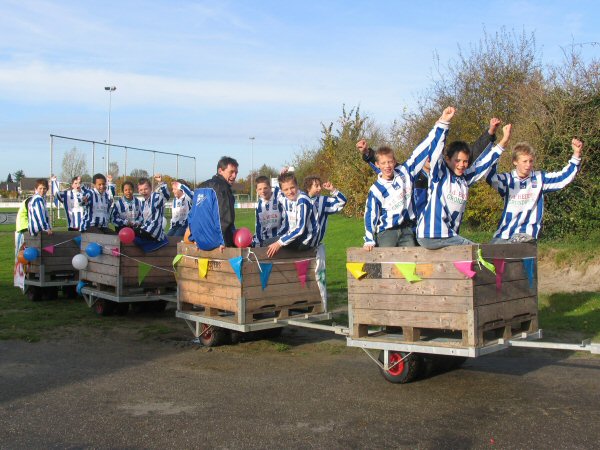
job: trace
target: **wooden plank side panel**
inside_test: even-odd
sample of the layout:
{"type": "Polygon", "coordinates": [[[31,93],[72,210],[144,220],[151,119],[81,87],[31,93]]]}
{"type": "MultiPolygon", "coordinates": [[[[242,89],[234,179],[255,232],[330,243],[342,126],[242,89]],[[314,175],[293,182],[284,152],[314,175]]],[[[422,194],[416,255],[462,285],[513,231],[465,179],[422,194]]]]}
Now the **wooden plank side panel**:
{"type": "Polygon", "coordinates": [[[240,295],[240,290],[229,286],[225,286],[215,283],[200,282],[195,280],[186,280],[178,279],[178,286],[181,291],[189,292],[200,296],[205,295],[210,296],[214,296],[228,299],[237,300],[240,295]]]}
{"type": "Polygon", "coordinates": [[[360,294],[370,294],[374,296],[381,294],[414,295],[430,295],[453,296],[473,296],[473,288],[471,280],[434,280],[428,279],[413,283],[408,282],[404,279],[365,279],[357,280],[352,277],[348,282],[348,290],[353,293],[360,294]]]}
{"type": "Polygon", "coordinates": [[[183,302],[206,307],[237,313],[238,311],[238,304],[237,299],[225,298],[214,295],[202,295],[186,290],[179,290],[179,300],[183,302]]]}
{"type": "Polygon", "coordinates": [[[438,313],[411,311],[370,310],[369,309],[353,308],[354,324],[360,324],[378,326],[387,326],[410,327],[439,329],[460,330],[466,330],[468,325],[466,314],[448,312],[438,313]]]}
{"type": "Polygon", "coordinates": [[[375,296],[368,294],[363,294],[351,293],[348,299],[352,301],[353,308],[389,311],[403,311],[444,312],[461,313],[466,314],[470,308],[472,299],[468,296],[450,296],[428,295],[405,295],[383,294],[375,296]]]}
{"type": "Polygon", "coordinates": [[[376,263],[387,262],[406,262],[425,263],[450,262],[460,260],[473,260],[473,246],[469,245],[463,246],[454,246],[436,250],[428,250],[422,247],[401,247],[387,248],[377,247],[369,252],[361,248],[347,248],[347,262],[354,262],[376,263]]]}
{"type": "Polygon", "coordinates": [[[238,298],[241,294],[241,285],[239,280],[234,273],[229,273],[217,272],[209,270],[205,278],[200,278],[197,267],[193,268],[182,267],[178,263],[177,268],[177,278],[183,280],[187,280],[195,282],[199,284],[214,284],[220,286],[236,288],[238,292],[238,298]]]}
{"type": "Polygon", "coordinates": [[[537,316],[538,312],[537,297],[529,297],[520,299],[480,306],[476,307],[476,327],[479,328],[493,322],[510,321],[520,316],[526,317],[529,316],[537,316]]]}
{"type": "Polygon", "coordinates": [[[485,285],[475,286],[474,295],[474,305],[477,306],[505,302],[511,300],[520,299],[537,295],[537,287],[534,283],[533,289],[529,287],[529,282],[526,278],[521,280],[509,281],[503,281],[499,291],[497,288],[495,283],[485,285]]]}
{"type": "Polygon", "coordinates": [[[100,273],[92,272],[85,270],[80,270],[80,279],[88,282],[97,283],[109,286],[116,287],[118,286],[118,277],[100,273]]]}

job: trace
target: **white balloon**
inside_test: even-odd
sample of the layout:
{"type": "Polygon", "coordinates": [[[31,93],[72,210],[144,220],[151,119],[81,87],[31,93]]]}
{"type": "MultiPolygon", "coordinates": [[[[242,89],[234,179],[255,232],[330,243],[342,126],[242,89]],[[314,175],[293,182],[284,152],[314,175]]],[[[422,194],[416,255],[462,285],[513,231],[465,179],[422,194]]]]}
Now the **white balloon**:
{"type": "Polygon", "coordinates": [[[78,254],[73,257],[72,262],[73,267],[78,270],[82,270],[86,268],[88,264],[88,258],[83,254],[78,254]]]}

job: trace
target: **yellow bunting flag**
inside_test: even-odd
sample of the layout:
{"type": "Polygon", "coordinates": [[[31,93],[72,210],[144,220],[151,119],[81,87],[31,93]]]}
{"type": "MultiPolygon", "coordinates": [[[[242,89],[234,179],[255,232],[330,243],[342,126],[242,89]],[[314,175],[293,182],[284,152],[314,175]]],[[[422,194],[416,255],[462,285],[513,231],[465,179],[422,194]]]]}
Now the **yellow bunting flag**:
{"type": "Polygon", "coordinates": [[[182,254],[177,254],[174,258],[172,264],[173,267],[175,268],[175,267],[179,261],[183,258],[184,255],[182,254]]]}
{"type": "Polygon", "coordinates": [[[496,274],[496,269],[494,265],[494,264],[484,260],[482,254],[482,250],[478,248],[477,254],[478,258],[478,262],[494,274],[496,274]]]}
{"type": "Polygon", "coordinates": [[[205,258],[199,258],[198,261],[198,269],[199,277],[202,278],[206,278],[206,277],[208,270],[208,264],[209,260],[205,258]]]}
{"type": "Polygon", "coordinates": [[[395,263],[396,268],[400,271],[406,280],[412,283],[413,282],[419,281],[423,280],[416,274],[416,263],[395,263]]]}
{"type": "Polygon", "coordinates": [[[152,266],[148,264],[142,262],[138,262],[138,285],[142,285],[141,284],[149,272],[151,270],[152,266]]]}
{"type": "Polygon", "coordinates": [[[356,263],[346,263],[347,270],[357,279],[359,279],[366,275],[367,273],[363,271],[363,266],[364,268],[365,263],[361,263],[360,262],[356,263]]]}

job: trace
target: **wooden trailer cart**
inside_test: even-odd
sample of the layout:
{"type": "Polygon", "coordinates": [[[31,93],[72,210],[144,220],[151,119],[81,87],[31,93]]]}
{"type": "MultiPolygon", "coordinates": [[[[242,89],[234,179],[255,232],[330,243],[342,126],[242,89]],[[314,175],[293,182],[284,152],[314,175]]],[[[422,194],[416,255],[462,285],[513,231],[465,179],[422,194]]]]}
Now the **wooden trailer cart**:
{"type": "Polygon", "coordinates": [[[580,345],[529,342],[541,338],[542,333],[538,326],[537,268],[537,253],[535,244],[513,244],[509,245],[477,245],[455,246],[433,251],[422,248],[376,248],[370,253],[361,248],[347,249],[347,262],[361,264],[363,275],[348,273],[349,329],[347,345],[362,348],[379,366],[384,377],[392,382],[403,383],[413,380],[421,373],[423,367],[438,364],[457,367],[468,357],[475,357],[513,346],[521,346],[586,350],[596,353],[600,350],[599,345],[585,342],[580,345]],[[409,282],[400,270],[410,271],[410,263],[415,263],[414,272],[421,280],[409,282]],[[373,356],[373,351],[380,351],[378,356],[373,356]],[[482,262],[489,263],[489,270],[482,262]]]}
{"type": "Polygon", "coordinates": [[[72,267],[72,258],[81,250],[75,239],[80,233],[73,231],[58,231],[50,235],[41,232],[36,236],[25,235],[24,242],[26,247],[36,248],[39,252],[39,257],[25,266],[25,293],[29,299],[36,301],[43,299],[56,299],[60,290],[66,298],[73,298],[77,296],[76,287],[78,280],[78,271],[72,267]]]}
{"type": "Polygon", "coordinates": [[[178,289],[178,296],[176,316],[185,320],[196,338],[205,345],[211,346],[235,342],[245,333],[253,332],[263,337],[272,337],[278,335],[283,327],[291,321],[313,322],[331,318],[324,308],[315,273],[316,250],[300,251],[281,249],[272,260],[266,257],[266,248],[249,249],[227,248],[222,253],[218,250],[208,251],[198,250],[195,244],[179,243],[178,254],[183,255],[176,264],[178,289]],[[303,261],[308,263],[305,282],[300,281],[296,264],[303,261]],[[261,271],[268,270],[257,263],[272,264],[270,275],[264,287],[261,281],[261,271]],[[241,281],[229,260],[241,257],[242,261],[240,271],[241,281]],[[198,267],[206,263],[206,276],[200,276],[198,267]]]}
{"type": "Polygon", "coordinates": [[[99,315],[125,314],[131,305],[135,311],[163,311],[168,301],[175,302],[177,286],[172,265],[177,249],[177,244],[181,237],[170,237],[168,245],[150,253],[145,253],[136,245],[122,243],[117,235],[90,233],[82,233],[81,252],[84,253],[88,244],[94,242],[102,246],[102,254],[96,257],[90,257],[86,268],[80,271],[79,279],[87,285],[80,290],[87,304],[99,315]],[[151,266],[143,281],[139,282],[140,263],[151,266]]]}

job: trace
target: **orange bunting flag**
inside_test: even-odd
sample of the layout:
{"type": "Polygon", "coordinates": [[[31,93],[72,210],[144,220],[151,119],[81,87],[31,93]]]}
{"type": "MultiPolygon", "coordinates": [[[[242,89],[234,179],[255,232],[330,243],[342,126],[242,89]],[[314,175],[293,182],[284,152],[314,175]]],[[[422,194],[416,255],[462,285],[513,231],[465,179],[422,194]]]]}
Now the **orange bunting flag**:
{"type": "Polygon", "coordinates": [[[358,280],[365,276],[368,273],[363,270],[365,263],[358,262],[348,263],[347,261],[346,265],[347,269],[354,277],[354,278],[358,280]]]}

